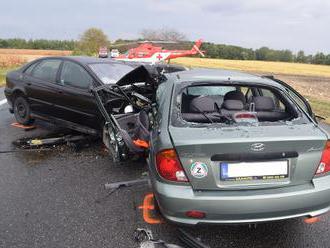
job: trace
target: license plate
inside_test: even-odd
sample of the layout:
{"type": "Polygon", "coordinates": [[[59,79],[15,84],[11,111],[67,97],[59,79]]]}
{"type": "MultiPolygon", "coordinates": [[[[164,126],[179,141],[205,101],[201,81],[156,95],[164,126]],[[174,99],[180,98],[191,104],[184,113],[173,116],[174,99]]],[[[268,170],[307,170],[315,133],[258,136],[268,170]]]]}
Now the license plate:
{"type": "Polygon", "coordinates": [[[220,163],[220,176],[221,180],[228,181],[235,181],[258,180],[265,180],[284,179],[288,177],[288,161],[269,161],[265,162],[251,162],[229,163],[224,162],[220,163]]]}

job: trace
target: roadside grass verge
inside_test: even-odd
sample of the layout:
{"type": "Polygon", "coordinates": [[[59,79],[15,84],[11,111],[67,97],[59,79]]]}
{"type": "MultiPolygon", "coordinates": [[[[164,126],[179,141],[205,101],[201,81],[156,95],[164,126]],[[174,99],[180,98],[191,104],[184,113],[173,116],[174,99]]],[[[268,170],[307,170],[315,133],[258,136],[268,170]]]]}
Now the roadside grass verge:
{"type": "Polygon", "coordinates": [[[0,68],[0,87],[3,87],[5,84],[5,79],[7,72],[15,68],[0,68]]]}
{"type": "Polygon", "coordinates": [[[186,57],[184,58],[179,58],[172,60],[172,62],[183,65],[191,67],[219,68],[226,69],[240,70],[244,71],[255,72],[294,75],[309,76],[326,77],[330,77],[330,66],[324,65],[301,64],[299,63],[274,62],[262,61],[235,60],[216,59],[200,58],[196,58],[186,57]]]}

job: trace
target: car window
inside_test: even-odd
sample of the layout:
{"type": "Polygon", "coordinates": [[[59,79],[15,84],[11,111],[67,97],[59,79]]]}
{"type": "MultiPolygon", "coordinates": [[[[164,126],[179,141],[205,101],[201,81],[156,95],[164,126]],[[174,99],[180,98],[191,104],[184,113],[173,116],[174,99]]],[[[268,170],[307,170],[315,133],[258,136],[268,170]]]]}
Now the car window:
{"type": "Polygon", "coordinates": [[[120,64],[112,63],[113,64],[105,63],[99,63],[95,64],[90,64],[89,66],[92,70],[97,76],[104,84],[114,84],[125,75],[127,74],[135,68],[132,67],[124,64],[120,64]]]}
{"type": "Polygon", "coordinates": [[[310,106],[307,106],[303,99],[302,99],[297,95],[293,92],[291,90],[287,89],[287,91],[289,94],[293,99],[296,103],[297,104],[309,114],[312,115],[312,113],[310,113],[310,106]]]}
{"type": "Polygon", "coordinates": [[[93,79],[83,67],[73,62],[65,61],[62,68],[60,78],[60,84],[84,89],[89,88],[89,86],[93,84],[93,79]]]}
{"type": "Polygon", "coordinates": [[[193,95],[197,96],[202,95],[219,95],[223,96],[228,92],[237,90],[236,89],[236,87],[228,86],[195,86],[191,87],[188,87],[187,92],[188,95],[193,95]]]}
{"type": "Polygon", "coordinates": [[[39,63],[37,62],[38,63],[34,63],[27,68],[24,72],[25,73],[29,75],[31,75],[31,74],[33,70],[39,63]]]}
{"type": "Polygon", "coordinates": [[[260,90],[262,94],[262,96],[271,97],[273,100],[275,104],[277,109],[281,110],[285,110],[285,106],[271,90],[263,88],[260,88],[260,90]]]}
{"type": "Polygon", "coordinates": [[[32,76],[37,78],[52,82],[54,82],[56,81],[56,77],[59,67],[61,63],[61,60],[45,60],[41,62],[33,68],[32,69],[32,76]]]}

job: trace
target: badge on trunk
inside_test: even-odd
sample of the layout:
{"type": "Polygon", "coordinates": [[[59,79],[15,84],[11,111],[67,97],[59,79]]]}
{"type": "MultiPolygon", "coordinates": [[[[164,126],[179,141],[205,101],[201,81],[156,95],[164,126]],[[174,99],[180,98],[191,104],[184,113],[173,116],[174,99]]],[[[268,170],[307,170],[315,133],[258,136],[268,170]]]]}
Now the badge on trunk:
{"type": "Polygon", "coordinates": [[[206,177],[208,173],[208,169],[206,164],[201,162],[194,162],[191,166],[191,175],[196,178],[202,178],[206,177]]]}

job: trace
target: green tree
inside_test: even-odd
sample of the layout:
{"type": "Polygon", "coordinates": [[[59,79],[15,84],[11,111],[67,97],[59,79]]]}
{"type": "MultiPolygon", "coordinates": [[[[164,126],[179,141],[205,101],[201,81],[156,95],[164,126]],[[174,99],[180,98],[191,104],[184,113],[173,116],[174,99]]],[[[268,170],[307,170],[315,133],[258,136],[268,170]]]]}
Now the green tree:
{"type": "Polygon", "coordinates": [[[322,53],[316,53],[313,57],[313,61],[312,59],[313,64],[325,64],[326,56],[321,52],[322,53]]]}
{"type": "Polygon", "coordinates": [[[307,57],[305,55],[304,51],[300,50],[297,54],[295,61],[299,63],[306,63],[307,61],[307,57]]]}
{"type": "Polygon", "coordinates": [[[109,47],[109,42],[108,38],[104,32],[100,29],[96,28],[90,28],[84,32],[80,37],[79,41],[78,41],[76,50],[80,51],[80,52],[88,55],[92,55],[97,53],[100,47],[105,46],[109,47]]]}

